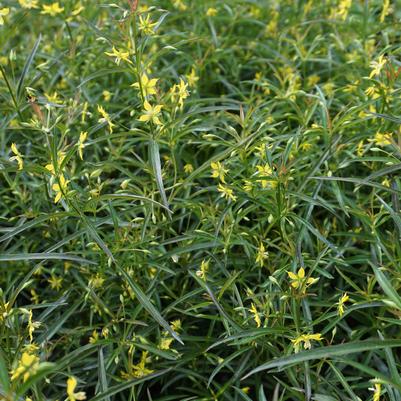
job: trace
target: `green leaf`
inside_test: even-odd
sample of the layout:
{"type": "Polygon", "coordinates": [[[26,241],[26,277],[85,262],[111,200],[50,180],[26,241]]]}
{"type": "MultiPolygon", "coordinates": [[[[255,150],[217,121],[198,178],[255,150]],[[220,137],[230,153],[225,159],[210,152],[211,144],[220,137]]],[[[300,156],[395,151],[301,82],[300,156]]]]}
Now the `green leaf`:
{"type": "Polygon", "coordinates": [[[377,281],[379,284],[383,291],[394,304],[394,305],[397,309],[401,310],[401,298],[400,296],[386,276],[381,270],[370,261],[369,262],[375,274],[377,281]]]}
{"type": "Polygon", "coordinates": [[[25,63],[24,67],[17,85],[16,95],[18,99],[20,98],[22,90],[23,90],[23,85],[27,74],[30,68],[35,56],[40,44],[42,37],[40,33],[37,39],[31,52],[25,63]]]}
{"type": "Polygon", "coordinates": [[[171,216],[171,211],[169,205],[164,187],[162,176],[162,172],[161,168],[160,157],[159,145],[155,140],[151,140],[149,148],[150,152],[150,157],[152,165],[156,180],[156,183],[162,199],[162,202],[169,213],[170,218],[171,216]]]}
{"type": "Polygon", "coordinates": [[[275,368],[285,368],[291,365],[298,364],[307,361],[328,358],[367,351],[377,350],[386,348],[401,347],[401,340],[367,340],[363,341],[359,341],[324,347],[314,349],[293,354],[293,355],[282,357],[263,364],[252,370],[241,379],[245,379],[254,374],[265,370],[269,370],[275,368]]]}

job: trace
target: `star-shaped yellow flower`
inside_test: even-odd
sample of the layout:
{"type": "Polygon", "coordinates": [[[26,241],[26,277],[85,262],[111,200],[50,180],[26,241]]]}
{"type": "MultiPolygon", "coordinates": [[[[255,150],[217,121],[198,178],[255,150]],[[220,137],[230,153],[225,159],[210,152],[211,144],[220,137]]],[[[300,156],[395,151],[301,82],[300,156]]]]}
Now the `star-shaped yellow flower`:
{"type": "Polygon", "coordinates": [[[157,125],[162,125],[162,124],[159,118],[160,113],[163,106],[162,105],[158,105],[152,106],[150,104],[147,100],[145,100],[144,105],[145,113],[140,116],[139,121],[145,122],[149,122],[150,121],[157,125]]]}

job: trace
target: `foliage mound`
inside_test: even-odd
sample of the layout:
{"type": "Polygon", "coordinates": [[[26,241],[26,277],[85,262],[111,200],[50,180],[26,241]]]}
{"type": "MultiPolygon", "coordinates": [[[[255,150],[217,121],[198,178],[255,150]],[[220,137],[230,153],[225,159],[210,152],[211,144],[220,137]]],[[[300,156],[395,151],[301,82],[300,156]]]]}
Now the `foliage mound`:
{"type": "Polygon", "coordinates": [[[400,356],[401,276],[400,153],[400,9],[398,1],[296,0],[203,0],[123,1],[112,4],[85,0],[3,0],[0,5],[0,350],[0,398],[10,401],[81,400],[106,401],[231,400],[401,401],[400,356]]]}

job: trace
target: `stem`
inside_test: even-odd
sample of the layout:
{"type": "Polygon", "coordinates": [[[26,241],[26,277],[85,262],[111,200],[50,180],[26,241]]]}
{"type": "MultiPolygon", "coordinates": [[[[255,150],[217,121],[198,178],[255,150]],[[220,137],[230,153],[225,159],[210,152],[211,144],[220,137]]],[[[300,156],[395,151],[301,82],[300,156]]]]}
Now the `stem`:
{"type": "Polygon", "coordinates": [[[4,70],[2,66],[0,64],[0,70],[2,74],[7,86],[9,91],[12,98],[13,103],[19,117],[22,122],[23,120],[23,118],[18,105],[15,97],[11,87],[4,70]]]}

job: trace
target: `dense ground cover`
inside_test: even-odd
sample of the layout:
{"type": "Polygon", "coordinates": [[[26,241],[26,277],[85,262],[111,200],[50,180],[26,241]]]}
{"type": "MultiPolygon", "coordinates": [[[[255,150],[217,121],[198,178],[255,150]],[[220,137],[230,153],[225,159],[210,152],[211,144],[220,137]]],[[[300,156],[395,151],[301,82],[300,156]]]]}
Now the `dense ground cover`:
{"type": "Polygon", "coordinates": [[[401,401],[400,356],[401,277],[400,152],[400,2],[344,0],[209,1],[205,0],[122,1],[111,4],[92,1],[3,0],[0,6],[0,399],[11,400],[210,400],[342,400],[401,401]]]}

